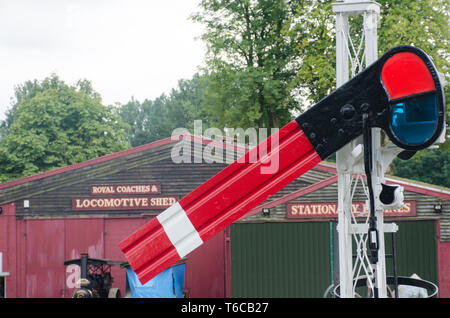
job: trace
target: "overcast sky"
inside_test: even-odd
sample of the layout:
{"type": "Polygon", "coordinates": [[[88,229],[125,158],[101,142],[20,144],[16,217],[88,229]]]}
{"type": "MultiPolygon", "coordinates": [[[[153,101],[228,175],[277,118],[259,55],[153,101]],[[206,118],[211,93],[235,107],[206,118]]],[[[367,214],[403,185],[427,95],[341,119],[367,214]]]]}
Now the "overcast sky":
{"type": "Polygon", "coordinates": [[[55,72],[67,84],[75,84],[78,79],[86,79],[91,81],[95,90],[101,94],[104,104],[127,103],[133,96],[140,101],[146,98],[152,99],[175,88],[179,79],[191,77],[203,63],[205,51],[203,41],[195,39],[202,33],[202,26],[189,20],[189,16],[198,10],[198,0],[0,0],[0,119],[4,119],[6,109],[10,106],[15,86],[29,80],[37,79],[41,80],[55,72]]]}

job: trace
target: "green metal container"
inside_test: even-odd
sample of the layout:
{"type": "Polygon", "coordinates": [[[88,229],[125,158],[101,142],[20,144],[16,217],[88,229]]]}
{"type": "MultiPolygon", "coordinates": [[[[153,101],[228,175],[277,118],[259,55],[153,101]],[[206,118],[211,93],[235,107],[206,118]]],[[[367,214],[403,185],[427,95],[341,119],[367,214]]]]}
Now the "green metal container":
{"type": "Polygon", "coordinates": [[[330,228],[328,222],[275,222],[273,223],[253,223],[249,224],[239,223],[231,224],[231,267],[232,297],[321,297],[325,289],[331,284],[330,228]]]}
{"type": "MultiPolygon", "coordinates": [[[[286,298],[293,297],[322,297],[326,289],[333,281],[334,277],[333,272],[338,272],[336,259],[333,266],[333,259],[338,257],[336,249],[332,247],[338,243],[334,228],[337,222],[330,223],[326,222],[278,222],[256,223],[236,223],[231,225],[231,283],[232,297],[268,297],[273,298],[282,297],[286,298]]],[[[396,237],[396,252],[397,273],[401,276],[410,276],[415,273],[423,279],[438,284],[436,220],[421,220],[419,221],[394,221],[399,227],[396,237]]],[[[385,234],[386,254],[392,254],[392,240],[391,233],[385,234]]],[[[386,257],[386,270],[388,277],[394,274],[392,258],[386,257]]]]}

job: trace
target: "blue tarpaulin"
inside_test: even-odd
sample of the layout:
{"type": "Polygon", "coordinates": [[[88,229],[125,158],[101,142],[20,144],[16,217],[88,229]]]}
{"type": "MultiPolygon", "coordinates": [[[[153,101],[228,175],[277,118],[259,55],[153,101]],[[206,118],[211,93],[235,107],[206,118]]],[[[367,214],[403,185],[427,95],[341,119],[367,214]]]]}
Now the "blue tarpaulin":
{"type": "Polygon", "coordinates": [[[149,281],[144,285],[142,285],[133,269],[129,265],[126,269],[127,279],[127,284],[133,298],[183,298],[183,286],[184,280],[185,264],[178,264],[167,269],[149,281]]]}

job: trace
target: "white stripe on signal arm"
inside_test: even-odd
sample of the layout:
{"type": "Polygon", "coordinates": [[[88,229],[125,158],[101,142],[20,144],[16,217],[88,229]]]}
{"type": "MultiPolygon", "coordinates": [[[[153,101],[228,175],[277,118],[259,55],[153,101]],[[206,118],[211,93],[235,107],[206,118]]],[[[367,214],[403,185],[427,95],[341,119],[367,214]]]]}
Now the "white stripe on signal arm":
{"type": "Polygon", "coordinates": [[[188,254],[203,243],[202,239],[200,238],[199,234],[189,219],[181,205],[177,202],[156,217],[164,229],[166,234],[177,251],[180,257],[181,258],[188,254]]]}

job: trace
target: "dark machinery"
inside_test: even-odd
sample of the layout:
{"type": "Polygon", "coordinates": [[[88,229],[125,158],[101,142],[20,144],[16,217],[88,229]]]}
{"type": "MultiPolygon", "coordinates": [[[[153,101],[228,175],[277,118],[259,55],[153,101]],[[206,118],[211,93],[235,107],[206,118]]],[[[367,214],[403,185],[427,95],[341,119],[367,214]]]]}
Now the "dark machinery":
{"type": "Polygon", "coordinates": [[[81,254],[79,259],[68,260],[64,262],[64,266],[74,265],[78,265],[81,270],[80,278],[78,281],[78,286],[73,295],[73,298],[121,298],[120,289],[111,287],[112,285],[113,279],[111,275],[111,266],[123,264],[122,261],[89,258],[87,254],[81,254]]]}

